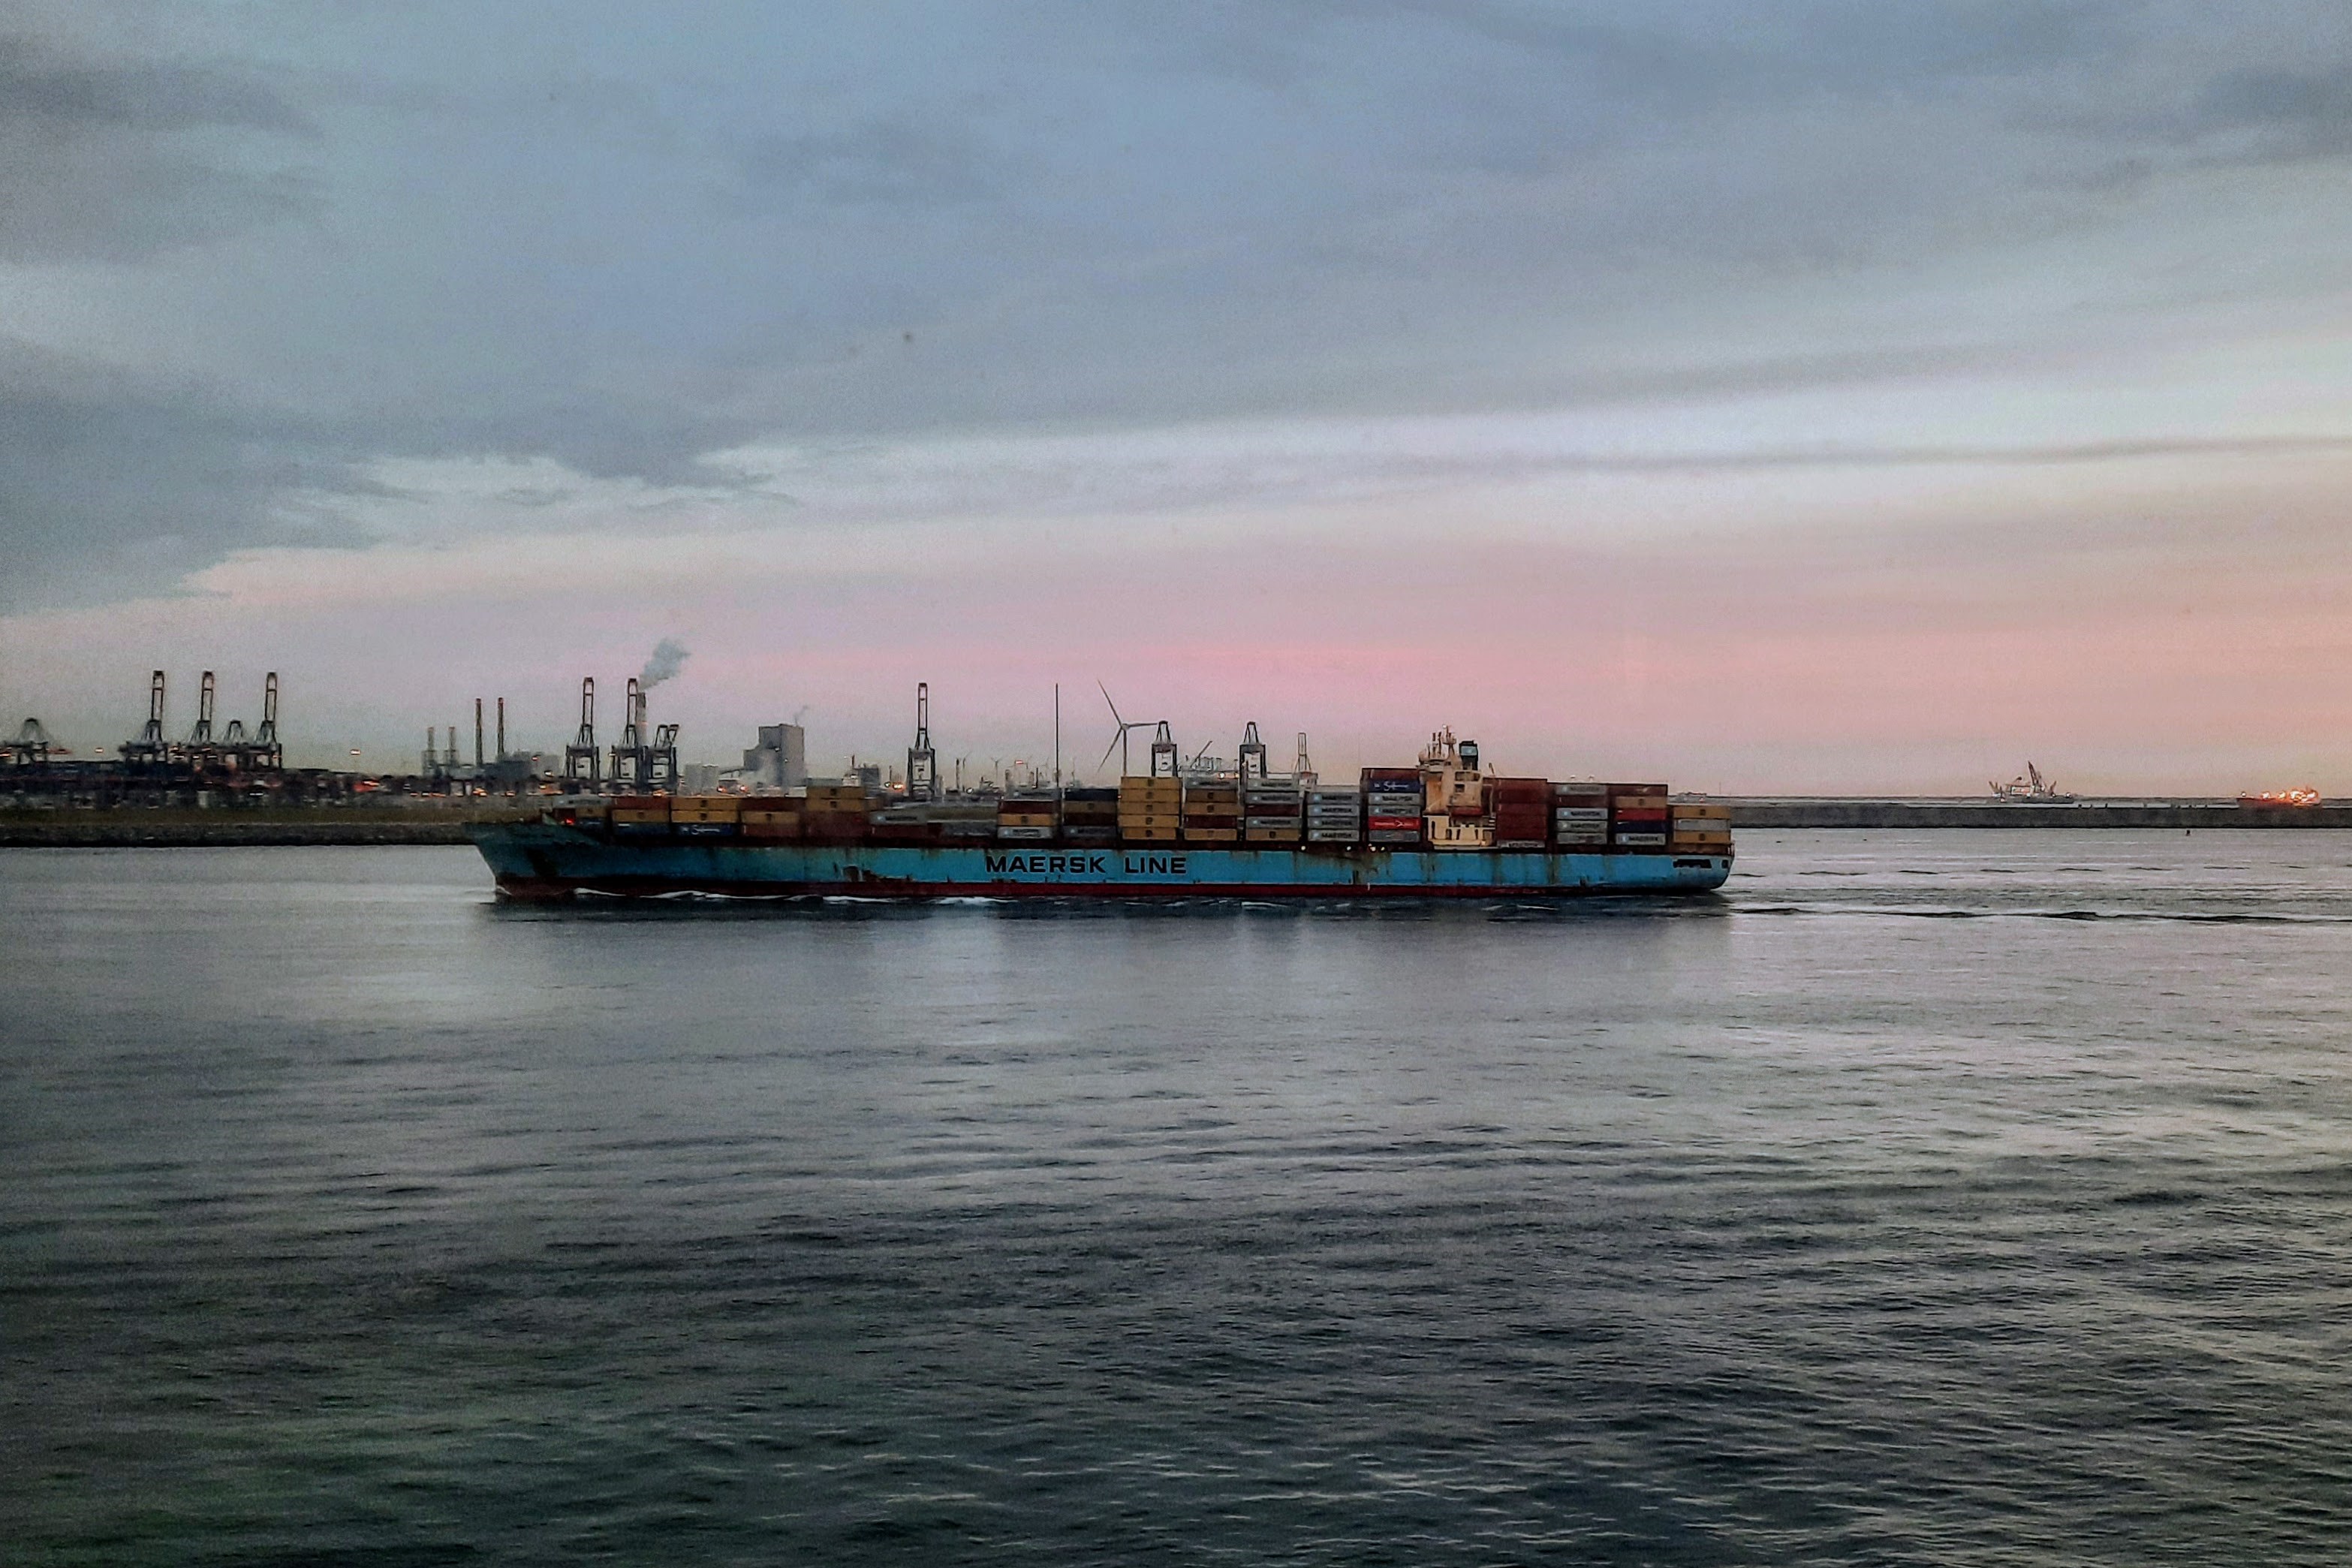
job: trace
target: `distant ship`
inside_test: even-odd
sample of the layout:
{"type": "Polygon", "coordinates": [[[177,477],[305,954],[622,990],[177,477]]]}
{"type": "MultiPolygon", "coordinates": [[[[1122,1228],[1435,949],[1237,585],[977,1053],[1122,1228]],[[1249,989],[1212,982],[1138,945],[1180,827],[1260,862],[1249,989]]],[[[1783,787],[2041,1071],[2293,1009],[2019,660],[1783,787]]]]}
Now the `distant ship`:
{"type": "Polygon", "coordinates": [[[2024,774],[2005,784],[1988,781],[1992,798],[1997,801],[2042,804],[2070,804],[2077,802],[2074,795],[2059,791],[2054,783],[2042,775],[2036,766],[2029,760],[2024,774]]]}
{"type": "Polygon", "coordinates": [[[2238,804],[2242,808],[2315,808],[2323,802],[2318,789],[2308,787],[2296,787],[2279,790],[2252,792],[2240,795],[2238,804]]]}

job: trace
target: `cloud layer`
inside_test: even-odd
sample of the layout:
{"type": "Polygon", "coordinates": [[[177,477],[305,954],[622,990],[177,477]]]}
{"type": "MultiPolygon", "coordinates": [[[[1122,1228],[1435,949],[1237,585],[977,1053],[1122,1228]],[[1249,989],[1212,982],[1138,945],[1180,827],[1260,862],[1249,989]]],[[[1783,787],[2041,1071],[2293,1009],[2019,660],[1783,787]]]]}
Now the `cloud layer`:
{"type": "MultiPolygon", "coordinates": [[[[1293,549],[1433,514],[1632,559],[1665,535],[1797,540],[1819,525],[1866,538],[1927,514],[1936,537],[2000,551],[2016,528],[2104,529],[2125,466],[2195,490],[2202,523],[2155,531],[2177,553],[2321,501],[2352,422],[2352,16],[2337,5],[1958,1],[1930,5],[1367,4],[720,8],[656,18],[627,6],[39,6],[0,37],[0,595],[31,706],[55,676],[30,629],[88,624],[73,610],[308,577],[327,600],[437,552],[497,576],[508,542],[558,555],[669,541],[672,622],[635,620],[628,574],[578,583],[632,656],[737,595],[727,551],[878,559],[910,540],[983,561],[1047,530],[1109,580],[1144,571],[1171,528],[1293,549]],[[1990,509],[1969,518],[1923,502],[1942,489],[1990,509]],[[2320,488],[2282,497],[2263,464],[2320,488]]],[[[698,629],[678,699],[731,655],[698,629]]],[[[1001,623],[1029,601],[1003,586],[956,613],[1001,623]]],[[[290,642],[299,594],[241,635],[290,642]]],[[[1175,594],[1236,591],[1216,573],[1161,575],[1175,594]]],[[[453,602],[504,592],[446,576],[453,602]]]]}

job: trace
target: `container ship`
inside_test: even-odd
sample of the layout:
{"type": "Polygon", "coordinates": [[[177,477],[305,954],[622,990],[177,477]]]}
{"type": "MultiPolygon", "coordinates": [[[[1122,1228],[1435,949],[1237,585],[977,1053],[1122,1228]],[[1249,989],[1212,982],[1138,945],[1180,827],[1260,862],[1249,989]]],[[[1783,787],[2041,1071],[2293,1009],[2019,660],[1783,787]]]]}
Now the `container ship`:
{"type": "Polygon", "coordinates": [[[1477,744],[1438,730],[1413,766],[1364,768],[1353,783],[1329,783],[1304,768],[1289,777],[1271,774],[1252,725],[1232,767],[1183,760],[1162,724],[1146,772],[1108,786],[966,794],[937,789],[937,763],[920,727],[902,792],[849,781],[768,794],[640,794],[562,800],[532,822],[478,825],[472,832],[506,899],[561,902],[585,894],[636,898],[687,894],[745,897],[959,898],[1546,899],[1601,894],[1703,893],[1722,886],[1734,857],[1727,807],[1670,801],[1665,784],[1568,781],[1496,775],[1483,767],[1477,744]]]}

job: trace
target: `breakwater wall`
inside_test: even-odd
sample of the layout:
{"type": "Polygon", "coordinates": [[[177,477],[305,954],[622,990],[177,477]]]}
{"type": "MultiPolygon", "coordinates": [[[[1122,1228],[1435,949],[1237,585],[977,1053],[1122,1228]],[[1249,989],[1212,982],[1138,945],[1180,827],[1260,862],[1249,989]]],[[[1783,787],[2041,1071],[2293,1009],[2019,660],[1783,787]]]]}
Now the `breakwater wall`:
{"type": "Polygon", "coordinates": [[[89,811],[13,811],[0,814],[0,848],[152,848],[362,845],[461,845],[468,843],[467,822],[473,820],[513,820],[515,813],[486,814],[478,819],[463,812],[398,812],[339,810],[230,810],[202,811],[166,811],[133,809],[89,811]]]}
{"type": "Polygon", "coordinates": [[[1841,799],[1837,798],[1766,799],[1717,798],[1729,807],[1734,830],[1781,828],[2100,829],[2244,830],[2352,828],[2352,805],[2331,804],[2305,808],[2246,808],[2229,801],[2089,801],[2072,804],[2046,804],[1841,799]]]}

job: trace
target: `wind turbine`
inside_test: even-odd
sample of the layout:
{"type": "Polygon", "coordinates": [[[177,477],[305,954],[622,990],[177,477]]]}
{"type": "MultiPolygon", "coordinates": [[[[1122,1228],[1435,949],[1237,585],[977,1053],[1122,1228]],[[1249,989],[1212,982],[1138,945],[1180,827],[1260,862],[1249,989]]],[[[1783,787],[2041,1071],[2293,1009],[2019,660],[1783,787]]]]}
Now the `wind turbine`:
{"type": "Polygon", "coordinates": [[[1121,762],[1121,777],[1129,776],[1131,771],[1129,756],[1129,733],[1135,728],[1152,728],[1152,723],[1125,721],[1110,697],[1106,686],[1098,680],[1098,688],[1102,693],[1118,726],[1116,736],[1097,765],[1098,768],[1108,761],[1113,750],[1119,752],[1121,762]]]}

